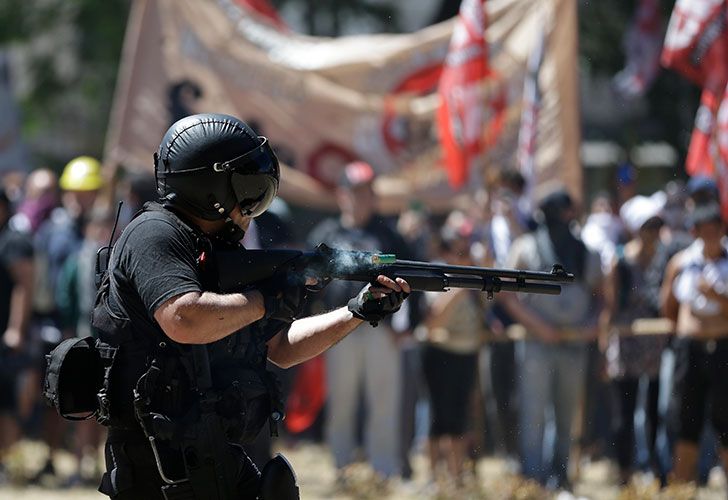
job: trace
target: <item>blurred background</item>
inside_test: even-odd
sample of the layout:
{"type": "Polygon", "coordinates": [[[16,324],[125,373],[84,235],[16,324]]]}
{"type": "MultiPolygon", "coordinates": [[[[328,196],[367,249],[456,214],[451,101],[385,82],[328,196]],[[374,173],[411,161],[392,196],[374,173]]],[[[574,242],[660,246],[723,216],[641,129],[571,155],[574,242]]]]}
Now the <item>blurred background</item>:
{"type": "MultiPolygon", "coordinates": [[[[728,206],[726,63],[725,1],[611,0],[290,0],[3,0],[0,4],[0,177],[5,195],[1,200],[2,304],[18,303],[25,313],[8,321],[0,356],[0,498],[103,498],[95,491],[102,471],[103,429],[93,422],[63,423],[39,398],[45,354],[63,338],[90,334],[87,318],[94,296],[90,267],[96,248],[109,241],[116,202],[122,199],[120,229],[146,201],[156,199],[151,157],[168,125],[191,113],[218,112],[239,116],[270,140],[283,165],[279,200],[255,222],[244,241],[248,248],[312,247],[326,239],[326,224],[355,208],[340,203],[341,179],[353,162],[364,162],[376,202],[371,212],[403,240],[402,257],[500,267],[527,266],[527,252],[513,243],[548,226],[548,192],[558,185],[566,191],[570,238],[554,243],[558,254],[578,240],[598,259],[593,280],[580,281],[592,330],[560,323],[560,346],[578,346],[578,353],[557,366],[577,366],[572,397],[535,398],[525,355],[540,339],[516,320],[509,300],[489,302],[468,293],[418,297],[384,329],[387,341],[374,346],[348,389],[336,386],[335,352],[281,373],[289,416],[281,439],[263,437],[248,451],[261,466],[273,451],[284,451],[297,470],[305,498],[726,498],[715,432],[706,422],[694,483],[668,486],[677,437],[668,424],[675,372],[674,328],[657,302],[668,260],[696,241],[694,208],[718,203],[724,217],[728,206]],[[621,287],[623,257],[638,248],[641,264],[628,272],[646,286],[621,287]],[[532,429],[550,459],[532,469],[532,429]],[[379,449],[369,441],[373,433],[396,449],[379,449]],[[372,377],[389,371],[384,385],[372,377]],[[644,335],[627,348],[622,340],[644,335]]],[[[313,313],[343,302],[328,295],[310,305],[313,313]]]]}
{"type": "MultiPolygon", "coordinates": [[[[114,0],[100,4],[90,1],[34,1],[6,0],[0,8],[2,43],[3,169],[30,168],[36,165],[46,165],[58,171],[72,158],[81,154],[102,158],[118,74],[122,47],[132,1],[114,0]]],[[[683,166],[700,96],[699,88],[670,71],[660,68],[643,94],[626,103],[614,101],[614,76],[626,67],[625,37],[632,24],[639,1],[619,0],[608,4],[597,2],[578,2],[578,44],[575,63],[578,67],[580,116],[582,140],[580,156],[585,172],[585,190],[591,194],[618,181],[618,169],[628,162],[639,170],[638,183],[646,191],[675,176],[685,176],[683,166]]],[[[410,33],[456,16],[459,1],[339,1],[271,0],[270,5],[293,32],[320,36],[338,36],[378,33],[410,33]]],[[[657,2],[663,31],[674,2],[657,2]]]]}

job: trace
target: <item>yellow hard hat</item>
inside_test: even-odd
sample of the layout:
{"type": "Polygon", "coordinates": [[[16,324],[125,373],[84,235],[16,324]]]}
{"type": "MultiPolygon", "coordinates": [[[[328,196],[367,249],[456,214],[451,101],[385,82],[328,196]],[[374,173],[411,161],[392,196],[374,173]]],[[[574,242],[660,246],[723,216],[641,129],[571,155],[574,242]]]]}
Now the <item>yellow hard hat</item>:
{"type": "Polygon", "coordinates": [[[80,156],[70,161],[65,167],[59,181],[59,185],[63,190],[74,191],[90,191],[99,189],[103,186],[104,180],[101,174],[101,165],[99,161],[94,158],[87,156],[80,156]]]}

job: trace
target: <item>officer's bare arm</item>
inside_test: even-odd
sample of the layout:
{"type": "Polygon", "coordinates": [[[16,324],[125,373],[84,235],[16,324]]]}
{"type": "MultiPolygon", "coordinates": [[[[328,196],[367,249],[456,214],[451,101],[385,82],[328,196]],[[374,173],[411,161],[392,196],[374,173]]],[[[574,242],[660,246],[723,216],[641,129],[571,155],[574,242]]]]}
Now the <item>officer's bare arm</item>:
{"type": "Polygon", "coordinates": [[[287,332],[281,332],[268,342],[268,359],[282,368],[289,368],[316,356],[337,343],[363,322],[359,319],[354,318],[352,314],[345,306],[324,314],[301,319],[293,322],[287,332]]]}
{"type": "Polygon", "coordinates": [[[262,318],[265,312],[263,296],[257,290],[243,293],[219,294],[208,292],[190,292],[171,298],[158,307],[154,313],[154,318],[168,337],[177,342],[185,344],[205,344],[215,342],[248,325],[262,318]]]}
{"type": "MultiPolygon", "coordinates": [[[[303,362],[323,352],[334,345],[362,323],[362,320],[355,318],[346,306],[324,314],[301,319],[293,322],[288,330],[273,337],[268,343],[268,357],[270,361],[283,368],[288,368],[303,362]]],[[[403,291],[407,293],[411,291],[409,285],[399,277],[396,281],[380,274],[377,280],[381,286],[369,288],[374,298],[380,298],[386,293],[393,291],[403,291]]]]}

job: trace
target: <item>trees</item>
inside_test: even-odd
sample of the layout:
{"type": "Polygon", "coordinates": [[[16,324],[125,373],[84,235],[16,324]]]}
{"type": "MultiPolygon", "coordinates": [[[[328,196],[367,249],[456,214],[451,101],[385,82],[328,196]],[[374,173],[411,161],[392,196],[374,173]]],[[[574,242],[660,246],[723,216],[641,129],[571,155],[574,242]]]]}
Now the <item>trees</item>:
{"type": "MultiPolygon", "coordinates": [[[[651,87],[639,103],[621,104],[624,110],[622,118],[616,126],[606,126],[592,121],[588,115],[583,117],[584,137],[614,140],[628,149],[637,143],[644,141],[666,141],[676,148],[682,161],[686,153],[699,101],[699,90],[674,72],[662,69],[651,87]],[[638,108],[642,111],[637,113],[633,111],[638,108]]],[[[624,67],[625,61],[623,37],[630,24],[638,4],[638,0],[613,0],[609,2],[579,2],[579,44],[580,72],[592,78],[610,78],[624,67]]],[[[666,26],[674,4],[673,0],[660,3],[662,17],[666,26]]]]}
{"type": "Polygon", "coordinates": [[[59,167],[72,156],[82,153],[101,156],[104,138],[116,77],[130,0],[106,0],[102,2],[91,0],[3,0],[0,4],[0,50],[10,51],[13,62],[13,79],[21,106],[23,135],[29,144],[36,163],[44,163],[59,167]]]}

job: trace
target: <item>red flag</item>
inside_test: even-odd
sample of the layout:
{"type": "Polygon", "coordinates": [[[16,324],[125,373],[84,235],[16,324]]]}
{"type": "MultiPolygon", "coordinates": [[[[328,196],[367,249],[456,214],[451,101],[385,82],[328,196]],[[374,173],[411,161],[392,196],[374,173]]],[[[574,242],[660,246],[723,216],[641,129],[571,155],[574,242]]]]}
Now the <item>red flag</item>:
{"type": "Polygon", "coordinates": [[[438,87],[441,103],[437,113],[437,122],[440,140],[443,149],[444,161],[451,186],[457,189],[466,183],[473,161],[484,151],[484,106],[482,94],[482,82],[489,73],[488,50],[484,34],[486,18],[482,0],[463,0],[460,7],[459,16],[451,39],[448,53],[438,87]]]}
{"type": "Polygon", "coordinates": [[[689,174],[715,175],[715,153],[714,136],[717,113],[728,81],[728,33],[725,28],[728,14],[725,0],[677,0],[668,27],[661,59],[662,64],[677,71],[702,87],[701,103],[697,113],[686,162],[686,170],[689,174]]]}
{"type": "Polygon", "coordinates": [[[720,194],[722,211],[724,220],[728,221],[728,84],[723,94],[723,98],[718,110],[715,128],[715,142],[717,146],[716,176],[720,194]]]}
{"type": "Polygon", "coordinates": [[[696,114],[694,128],[692,134],[685,165],[686,171],[689,175],[704,175],[711,176],[715,173],[713,157],[714,152],[711,148],[720,98],[710,89],[704,87],[701,97],[700,105],[696,114]]]}
{"type": "Polygon", "coordinates": [[[289,29],[286,23],[279,15],[275,8],[270,4],[268,0],[236,0],[240,5],[245,8],[253,11],[257,14],[264,18],[280,29],[287,30],[289,29]]]}
{"type": "Polygon", "coordinates": [[[710,87],[716,91],[722,92],[728,72],[728,48],[726,44],[726,9],[725,0],[677,0],[667,30],[661,61],[664,66],[673,69],[703,87],[710,87]]]}
{"type": "Polygon", "coordinates": [[[318,356],[299,365],[293,385],[286,404],[286,417],[285,422],[287,430],[293,433],[299,433],[305,431],[314,423],[324,404],[326,396],[325,383],[325,364],[323,356],[318,356]]]}
{"type": "Polygon", "coordinates": [[[626,58],[626,66],[614,78],[614,86],[616,90],[623,98],[628,99],[639,97],[648,89],[658,72],[662,45],[663,29],[661,20],[659,0],[640,0],[635,16],[625,36],[624,43],[626,58]]]}

